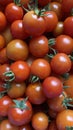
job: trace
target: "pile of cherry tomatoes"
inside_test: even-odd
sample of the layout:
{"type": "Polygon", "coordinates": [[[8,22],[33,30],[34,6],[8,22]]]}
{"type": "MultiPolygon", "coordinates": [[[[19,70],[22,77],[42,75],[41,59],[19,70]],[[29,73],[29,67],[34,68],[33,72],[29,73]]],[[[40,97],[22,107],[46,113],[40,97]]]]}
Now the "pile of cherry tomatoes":
{"type": "Polygon", "coordinates": [[[73,130],[73,0],[0,0],[0,130],[73,130]]]}

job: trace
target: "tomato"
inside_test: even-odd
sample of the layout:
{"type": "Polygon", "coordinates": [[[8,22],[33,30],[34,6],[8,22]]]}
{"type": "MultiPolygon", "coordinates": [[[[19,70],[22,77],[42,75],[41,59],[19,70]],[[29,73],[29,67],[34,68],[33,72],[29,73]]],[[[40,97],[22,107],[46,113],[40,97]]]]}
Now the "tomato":
{"type": "Polygon", "coordinates": [[[73,92],[72,94],[73,88],[73,74],[70,74],[68,78],[68,80],[67,78],[64,82],[64,86],[68,86],[65,90],[67,94],[70,98],[73,98],[73,92]]]}
{"type": "Polygon", "coordinates": [[[0,0],[0,4],[3,6],[5,6],[10,3],[14,1],[12,0],[0,0]]]}
{"type": "Polygon", "coordinates": [[[0,65],[0,78],[3,82],[4,81],[8,78],[3,74],[6,72],[10,71],[10,65],[6,63],[2,65],[0,65]]]}
{"type": "Polygon", "coordinates": [[[5,82],[4,82],[0,80],[0,92],[5,91],[6,90],[5,86],[5,82]]]}
{"type": "Polygon", "coordinates": [[[25,33],[25,31],[23,27],[23,21],[21,20],[15,20],[13,23],[12,21],[11,28],[10,27],[13,38],[20,39],[24,40],[25,39],[28,37],[27,33],[25,33]]]}
{"type": "Polygon", "coordinates": [[[8,26],[4,29],[5,30],[1,32],[3,33],[1,33],[5,39],[6,43],[6,46],[13,38],[10,30],[10,26],[8,26]]]}
{"type": "Polygon", "coordinates": [[[46,100],[46,98],[43,92],[42,88],[42,84],[38,82],[29,84],[28,85],[26,89],[26,93],[25,91],[27,97],[29,97],[29,101],[34,104],[41,104],[45,102],[46,100]],[[33,94],[32,95],[32,93],[33,93],[33,94]]]}
{"type": "Polygon", "coordinates": [[[0,11],[0,32],[1,32],[6,28],[7,22],[6,17],[4,13],[0,11]]]}
{"type": "Polygon", "coordinates": [[[0,50],[4,48],[5,47],[6,43],[4,36],[0,35],[0,50]]]}
{"type": "Polygon", "coordinates": [[[71,67],[71,61],[67,54],[63,53],[57,53],[52,59],[50,64],[51,66],[51,68],[53,71],[54,72],[61,75],[70,71],[71,67]]]}
{"type": "Polygon", "coordinates": [[[63,91],[63,85],[61,81],[57,78],[53,76],[48,76],[50,77],[45,78],[42,84],[43,91],[46,97],[50,98],[54,98],[60,95],[63,91]]]}
{"type": "Polygon", "coordinates": [[[73,0],[68,0],[64,1],[66,0],[62,0],[62,8],[63,12],[70,14],[71,10],[73,7],[73,0]]]}
{"type": "Polygon", "coordinates": [[[7,5],[5,9],[5,15],[8,21],[8,22],[12,23],[13,21],[22,19],[24,14],[23,9],[15,4],[16,3],[11,3],[7,5]]]}
{"type": "Polygon", "coordinates": [[[0,64],[4,64],[9,62],[9,60],[6,53],[6,47],[4,48],[0,51],[0,64]]]}
{"type": "Polygon", "coordinates": [[[46,1],[42,0],[38,0],[38,4],[42,7],[48,5],[46,4],[50,4],[48,3],[52,1],[50,0],[44,0],[46,1]]]}
{"type": "Polygon", "coordinates": [[[51,71],[50,65],[48,61],[42,58],[37,58],[39,59],[36,59],[32,62],[31,67],[31,74],[32,74],[39,77],[41,79],[43,79],[50,75],[51,71]]]}
{"type": "Polygon", "coordinates": [[[47,102],[50,109],[51,109],[55,112],[60,112],[64,110],[65,109],[66,109],[64,105],[63,107],[63,101],[67,96],[66,92],[63,91],[60,95],[55,98],[53,98],[50,100],[49,98],[47,102]]]}
{"type": "Polygon", "coordinates": [[[26,62],[24,61],[19,61],[19,60],[11,64],[10,68],[13,73],[14,73],[15,77],[15,81],[18,82],[22,82],[28,78],[30,74],[30,68],[26,62]]]}
{"type": "Polygon", "coordinates": [[[8,113],[8,118],[11,123],[12,124],[18,126],[24,125],[30,122],[32,115],[32,106],[30,102],[29,101],[29,100],[22,98],[20,99],[14,100],[14,102],[15,102],[13,106],[9,108],[8,113]]]}
{"type": "Polygon", "coordinates": [[[9,86],[7,93],[10,98],[18,98],[23,96],[25,92],[26,88],[26,84],[23,82],[20,83],[12,82],[11,83],[7,85],[9,85],[8,88],[9,86]]]}
{"type": "Polygon", "coordinates": [[[49,108],[48,110],[48,114],[51,119],[54,120],[56,118],[57,114],[57,112],[52,110],[52,109],[49,108]]]}
{"type": "Polygon", "coordinates": [[[61,21],[59,21],[53,31],[53,36],[56,37],[63,34],[63,22],[61,21]]]}
{"type": "Polygon", "coordinates": [[[20,60],[26,60],[28,56],[29,51],[28,48],[27,43],[24,41],[19,39],[15,39],[8,43],[7,47],[6,45],[6,50],[7,56],[8,58],[15,61],[20,60]],[[18,52],[19,52],[19,53],[18,54],[18,52]]]}
{"type": "Polygon", "coordinates": [[[37,36],[42,35],[45,31],[45,25],[46,27],[45,22],[45,21],[43,17],[39,16],[36,15],[34,11],[30,11],[26,13],[23,18],[23,25],[26,32],[27,33],[31,36],[37,36]],[[30,20],[29,21],[29,19],[30,19],[30,20]]]}
{"type": "Polygon", "coordinates": [[[29,66],[30,68],[32,63],[36,58],[37,57],[35,57],[30,54],[26,61],[29,66]]]}
{"type": "Polygon", "coordinates": [[[48,122],[48,117],[45,113],[41,112],[37,112],[37,113],[33,115],[31,123],[32,123],[32,127],[36,130],[44,130],[48,127],[49,121],[48,122]]]}
{"type": "Polygon", "coordinates": [[[31,128],[30,124],[27,124],[19,127],[21,128],[18,130],[32,130],[32,126],[31,128]]]}
{"type": "Polygon", "coordinates": [[[57,35],[55,42],[55,46],[54,46],[57,51],[60,52],[67,54],[71,54],[73,50],[73,40],[70,36],[66,35],[59,35],[58,37],[57,35]]]}
{"type": "Polygon", "coordinates": [[[58,20],[61,20],[62,16],[62,12],[61,7],[62,6],[61,3],[57,2],[51,2],[49,5],[50,11],[53,11],[57,14],[58,20]]]}
{"type": "Polygon", "coordinates": [[[11,97],[10,99],[7,95],[0,98],[0,115],[3,116],[7,116],[8,114],[8,110],[11,105],[12,105],[12,102],[11,97]]]}
{"type": "Polygon", "coordinates": [[[46,55],[49,51],[48,38],[46,36],[42,35],[31,39],[29,42],[29,50],[32,55],[36,57],[42,57],[46,55]]]}
{"type": "Polygon", "coordinates": [[[73,39],[73,28],[72,30],[73,24],[73,16],[69,16],[71,17],[67,17],[64,21],[64,34],[71,36],[73,39]]]}
{"type": "Polygon", "coordinates": [[[2,121],[0,125],[0,130],[19,130],[19,127],[16,126],[11,124],[9,120],[7,119],[6,119],[2,121]]]}
{"type": "Polygon", "coordinates": [[[56,13],[53,11],[46,11],[44,14],[45,23],[46,27],[46,32],[52,32],[53,30],[56,26],[58,22],[58,18],[56,13]],[[54,21],[54,22],[53,23],[53,21],[54,21]]]}
{"type": "Polygon", "coordinates": [[[73,127],[73,110],[67,109],[63,111],[58,114],[56,118],[56,123],[58,130],[66,130],[66,127],[73,127]]]}

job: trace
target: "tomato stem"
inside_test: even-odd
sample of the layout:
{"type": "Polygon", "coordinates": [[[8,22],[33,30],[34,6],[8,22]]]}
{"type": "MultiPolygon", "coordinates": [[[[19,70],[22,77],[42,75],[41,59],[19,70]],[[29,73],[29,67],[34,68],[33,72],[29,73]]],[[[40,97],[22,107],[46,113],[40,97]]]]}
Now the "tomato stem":
{"type": "Polygon", "coordinates": [[[66,126],[66,130],[73,130],[73,125],[72,127],[66,126]]]}

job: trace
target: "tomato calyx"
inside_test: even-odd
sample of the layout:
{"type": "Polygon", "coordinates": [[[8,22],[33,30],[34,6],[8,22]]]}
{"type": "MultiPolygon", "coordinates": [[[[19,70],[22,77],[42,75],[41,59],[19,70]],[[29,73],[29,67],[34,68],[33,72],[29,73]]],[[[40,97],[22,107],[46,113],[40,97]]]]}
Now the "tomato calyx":
{"type": "Polygon", "coordinates": [[[28,96],[27,98],[19,100],[14,99],[13,101],[15,104],[14,108],[18,108],[22,110],[26,109],[29,110],[29,108],[26,104],[26,103],[28,99],[28,96]]]}
{"type": "Polygon", "coordinates": [[[12,82],[15,78],[15,74],[11,71],[6,71],[8,72],[4,72],[3,74],[6,78],[5,79],[6,82],[12,82]]]}
{"type": "Polygon", "coordinates": [[[36,83],[34,82],[40,81],[39,77],[34,75],[31,75],[29,79],[30,84],[31,83],[36,83]]]}
{"type": "Polygon", "coordinates": [[[73,7],[71,10],[71,16],[73,16],[73,7]]]}
{"type": "Polygon", "coordinates": [[[73,98],[69,98],[65,97],[62,103],[65,108],[67,109],[69,107],[73,107],[73,104],[69,104],[73,102],[73,98]]]}
{"type": "Polygon", "coordinates": [[[73,125],[72,127],[66,126],[66,130],[73,130],[73,125]]]}
{"type": "Polygon", "coordinates": [[[65,73],[60,76],[66,80],[67,79],[68,79],[70,74],[69,73],[65,73]]]}

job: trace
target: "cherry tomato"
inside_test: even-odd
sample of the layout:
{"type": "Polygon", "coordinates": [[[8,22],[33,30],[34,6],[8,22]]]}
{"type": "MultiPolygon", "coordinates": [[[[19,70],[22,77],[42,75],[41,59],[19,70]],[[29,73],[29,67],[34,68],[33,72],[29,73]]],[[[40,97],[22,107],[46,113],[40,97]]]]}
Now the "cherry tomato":
{"type": "Polygon", "coordinates": [[[54,72],[61,75],[70,71],[71,67],[71,61],[67,54],[63,53],[58,53],[52,58],[51,62],[50,66],[51,64],[51,68],[53,71],[54,72]]]}
{"type": "Polygon", "coordinates": [[[3,6],[5,6],[14,1],[12,0],[0,0],[0,4],[3,6]]]}
{"type": "Polygon", "coordinates": [[[46,98],[43,92],[42,88],[42,84],[38,82],[34,83],[32,83],[27,86],[26,91],[27,92],[25,92],[27,97],[29,97],[29,101],[34,104],[41,104],[45,102],[46,100],[46,98]],[[33,94],[32,95],[32,93],[33,93],[33,94]]]}
{"type": "Polygon", "coordinates": [[[72,98],[73,98],[73,92],[72,94],[73,88],[73,74],[70,74],[68,78],[68,80],[67,78],[64,82],[64,86],[68,86],[65,90],[68,96],[72,98]]]}
{"type": "Polygon", "coordinates": [[[4,13],[0,11],[0,32],[1,32],[6,28],[7,22],[6,17],[4,13]]]}
{"type": "Polygon", "coordinates": [[[7,77],[4,75],[4,73],[10,71],[10,65],[6,63],[2,65],[0,65],[0,79],[3,81],[5,81],[7,77]]]}
{"type": "Polygon", "coordinates": [[[55,46],[54,46],[57,51],[60,52],[68,54],[71,54],[73,50],[73,40],[70,36],[66,35],[58,35],[60,36],[56,37],[55,44],[55,46]]]}
{"type": "Polygon", "coordinates": [[[56,123],[58,130],[66,130],[66,127],[73,127],[73,110],[68,109],[67,111],[67,109],[63,111],[58,114],[56,118],[56,123]]]}
{"type": "Polygon", "coordinates": [[[32,74],[39,77],[41,79],[43,79],[50,75],[51,71],[50,65],[48,61],[42,58],[37,58],[39,59],[36,59],[32,62],[31,67],[31,74],[32,74]]]}
{"type": "Polygon", "coordinates": [[[62,0],[62,8],[63,12],[70,14],[71,10],[73,7],[73,0],[68,0],[64,1],[66,0],[62,0]]]}
{"type": "Polygon", "coordinates": [[[73,39],[73,28],[72,30],[73,24],[73,16],[69,16],[71,17],[67,17],[64,21],[64,34],[71,36],[73,39]]]}
{"type": "Polygon", "coordinates": [[[19,127],[16,126],[11,124],[9,120],[7,119],[6,119],[2,121],[0,125],[0,130],[19,130],[19,127]]]}
{"type": "Polygon", "coordinates": [[[25,41],[19,39],[15,39],[11,41],[7,44],[6,49],[7,57],[10,59],[15,61],[20,60],[26,60],[28,56],[29,51],[28,48],[28,47],[25,41]]]}
{"type": "Polygon", "coordinates": [[[46,97],[50,98],[54,98],[58,96],[62,93],[63,89],[63,85],[61,81],[57,78],[53,76],[48,76],[50,77],[45,78],[42,84],[43,91],[46,97]]]}
{"type": "Polygon", "coordinates": [[[31,123],[32,121],[32,127],[36,130],[44,130],[48,127],[49,121],[48,122],[48,117],[45,113],[41,112],[37,112],[37,113],[33,115],[32,119],[31,123]]]}
{"type": "Polygon", "coordinates": [[[10,98],[18,98],[23,96],[25,92],[26,88],[26,84],[23,82],[20,83],[12,82],[11,83],[7,85],[9,85],[8,88],[9,86],[7,93],[10,98]]]}
{"type": "Polygon", "coordinates": [[[53,11],[57,14],[58,20],[61,20],[62,16],[61,3],[57,2],[51,2],[49,5],[50,11],[53,11]]]}
{"type": "Polygon", "coordinates": [[[64,110],[65,109],[66,109],[64,105],[63,107],[63,101],[67,96],[66,92],[64,90],[58,97],[54,98],[53,98],[50,100],[49,98],[47,102],[50,109],[51,109],[55,112],[60,112],[64,110]]]}
{"type": "Polygon", "coordinates": [[[15,20],[13,23],[12,21],[11,28],[10,27],[13,38],[20,39],[24,40],[25,39],[28,37],[27,33],[25,33],[25,31],[23,27],[23,21],[21,20],[15,20]]]}
{"type": "Polygon", "coordinates": [[[5,47],[6,43],[4,36],[0,35],[0,50],[4,48],[5,47]]]}
{"type": "Polygon", "coordinates": [[[8,110],[11,105],[12,105],[12,102],[11,97],[10,99],[7,95],[0,98],[0,115],[3,116],[7,116],[8,114],[8,110]]]}
{"type": "Polygon", "coordinates": [[[9,60],[6,53],[6,47],[4,48],[0,51],[0,64],[4,64],[9,62],[9,60]]]}
{"type": "Polygon", "coordinates": [[[40,16],[38,17],[35,13],[34,11],[30,11],[26,13],[23,18],[23,25],[26,32],[27,33],[32,36],[37,36],[42,35],[45,31],[45,26],[46,26],[44,18],[40,16]],[[30,19],[30,20],[29,21],[29,19],[30,19]]]}
{"type": "Polygon", "coordinates": [[[8,21],[8,22],[12,23],[13,21],[22,19],[24,14],[23,9],[15,4],[16,3],[11,3],[7,5],[5,9],[5,15],[8,21]]]}
{"type": "Polygon", "coordinates": [[[38,0],[38,4],[42,7],[48,5],[46,4],[50,4],[48,3],[52,1],[50,0],[44,0],[46,1],[42,0],[38,0]]]}
{"type": "Polygon", "coordinates": [[[29,50],[32,55],[36,57],[42,57],[46,55],[49,51],[48,38],[46,36],[42,35],[31,39],[29,42],[29,50]]]}
{"type": "Polygon", "coordinates": [[[56,26],[58,22],[58,18],[55,12],[53,11],[46,11],[44,14],[45,23],[46,27],[46,32],[52,32],[53,30],[56,26]],[[54,22],[53,23],[53,21],[54,21],[54,22]]]}
{"type": "Polygon", "coordinates": [[[56,37],[63,34],[63,22],[61,21],[59,21],[53,31],[53,36],[56,37]]]}
{"type": "Polygon", "coordinates": [[[15,81],[18,82],[22,82],[28,78],[30,74],[30,68],[26,62],[24,61],[18,61],[20,60],[17,61],[13,63],[12,63],[10,67],[12,72],[14,73],[15,77],[15,81]]]}
{"type": "Polygon", "coordinates": [[[18,126],[24,125],[30,122],[32,115],[32,106],[30,102],[28,102],[30,101],[23,98],[19,99],[15,100],[14,99],[15,103],[12,108],[11,106],[8,111],[8,118],[11,123],[12,124],[18,126]]]}

